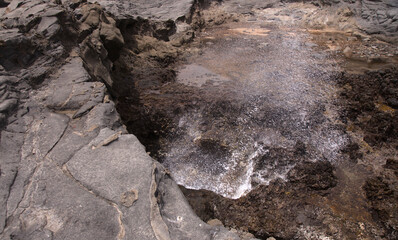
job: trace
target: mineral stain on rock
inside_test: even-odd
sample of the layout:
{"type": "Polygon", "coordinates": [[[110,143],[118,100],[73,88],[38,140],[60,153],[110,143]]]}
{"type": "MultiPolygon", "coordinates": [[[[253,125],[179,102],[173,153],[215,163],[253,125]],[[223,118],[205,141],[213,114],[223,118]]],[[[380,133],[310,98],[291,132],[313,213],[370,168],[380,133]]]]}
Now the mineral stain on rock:
{"type": "Polygon", "coordinates": [[[120,202],[126,207],[131,207],[134,203],[134,202],[138,200],[138,191],[134,189],[131,190],[126,192],[121,195],[121,197],[120,202]]]}

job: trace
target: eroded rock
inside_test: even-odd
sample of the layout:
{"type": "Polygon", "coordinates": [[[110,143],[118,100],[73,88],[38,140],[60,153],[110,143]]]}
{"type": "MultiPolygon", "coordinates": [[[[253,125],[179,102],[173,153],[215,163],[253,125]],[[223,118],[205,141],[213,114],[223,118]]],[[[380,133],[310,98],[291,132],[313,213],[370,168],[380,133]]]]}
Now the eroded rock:
{"type": "MultiPolygon", "coordinates": [[[[0,119],[1,125],[0,160],[0,205],[0,239],[239,239],[238,235],[225,229],[222,225],[253,231],[258,237],[303,238],[327,228],[331,231],[317,236],[341,236],[332,228],[337,221],[327,198],[339,184],[334,167],[326,162],[304,163],[297,165],[289,174],[289,182],[274,181],[268,186],[260,185],[244,198],[237,200],[224,199],[210,193],[204,204],[202,219],[218,218],[222,221],[208,225],[196,216],[167,170],[149,156],[135,136],[128,134],[116,110],[115,104],[106,93],[106,86],[118,102],[124,98],[129,100],[119,105],[120,109],[138,100],[130,95],[137,89],[145,89],[175,80],[175,71],[171,66],[180,53],[177,48],[193,40],[197,29],[204,27],[206,23],[218,25],[235,18],[226,9],[248,14],[254,9],[274,7],[279,1],[226,2],[223,10],[217,9],[201,16],[198,5],[209,6],[207,2],[194,3],[190,1],[162,1],[154,5],[150,2],[100,1],[101,5],[74,0],[52,1],[38,1],[0,0],[0,119]],[[130,68],[120,63],[129,59],[140,59],[123,64],[135,63],[130,68]],[[181,35],[171,37],[176,32],[181,35]]],[[[377,221],[387,229],[385,237],[396,238],[396,186],[391,177],[396,175],[396,165],[394,159],[386,162],[387,177],[369,178],[364,187],[368,200],[378,217],[377,221]]],[[[365,1],[360,9],[342,5],[338,14],[342,28],[349,27],[352,19],[360,17],[365,21],[359,24],[363,31],[393,35],[396,31],[396,2],[384,0],[379,2],[365,1]]],[[[366,141],[375,145],[395,138],[394,116],[389,113],[375,115],[366,141]],[[373,128],[374,123],[382,119],[382,127],[373,128]]],[[[210,129],[207,137],[197,140],[198,147],[205,153],[216,153],[226,159],[231,153],[222,141],[211,138],[210,129]]],[[[281,162],[291,162],[295,158],[300,159],[311,152],[304,143],[297,143],[295,147],[286,151],[279,149],[272,154],[288,153],[288,158],[281,158],[281,162]]],[[[395,109],[395,92],[387,89],[396,83],[390,79],[387,85],[377,83],[377,90],[384,94],[386,103],[395,109]]],[[[221,101],[219,107],[213,106],[209,114],[222,118],[226,110],[236,107],[221,101]]],[[[268,114],[273,113],[272,108],[255,116],[259,122],[268,114]]],[[[365,111],[373,111],[372,107],[360,100],[358,104],[365,111]]],[[[353,111],[347,117],[354,121],[362,113],[353,111]]],[[[387,78],[392,79],[395,73],[380,73],[387,78]]],[[[267,158],[259,158],[258,169],[267,158]]],[[[353,88],[355,98],[361,90],[353,88]]],[[[227,115],[228,121],[233,121],[234,115],[227,115]]],[[[280,17],[290,13],[281,10],[280,17]]],[[[302,12],[294,11],[301,20],[302,12]]],[[[158,124],[163,126],[169,122],[165,121],[158,124]]],[[[245,239],[254,237],[247,233],[245,239]]],[[[158,120],[160,116],[150,116],[158,120]]],[[[151,131],[142,134],[149,136],[151,131]]]]}

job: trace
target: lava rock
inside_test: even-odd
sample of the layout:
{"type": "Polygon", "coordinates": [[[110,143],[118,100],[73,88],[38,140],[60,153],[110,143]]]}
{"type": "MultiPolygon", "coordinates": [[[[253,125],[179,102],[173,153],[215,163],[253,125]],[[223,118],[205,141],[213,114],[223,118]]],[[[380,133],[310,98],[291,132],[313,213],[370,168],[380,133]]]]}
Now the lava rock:
{"type": "Polygon", "coordinates": [[[8,112],[12,111],[17,105],[17,101],[18,103],[17,99],[8,99],[0,103],[0,111],[1,113],[8,112]]]}
{"type": "Polygon", "coordinates": [[[120,53],[119,53],[124,44],[124,40],[122,35],[120,31],[116,26],[116,21],[110,18],[107,18],[107,21],[101,23],[100,34],[101,40],[103,41],[104,45],[108,52],[108,55],[111,61],[115,61],[119,56],[120,53]]]}
{"type": "Polygon", "coordinates": [[[396,109],[398,109],[398,99],[396,98],[388,98],[387,100],[387,104],[396,109]]]}
{"type": "Polygon", "coordinates": [[[397,170],[398,170],[398,160],[392,159],[387,159],[386,163],[384,167],[388,169],[397,170]]]}
{"type": "Polygon", "coordinates": [[[367,181],[363,187],[366,193],[367,198],[371,200],[382,199],[386,197],[390,196],[394,193],[393,192],[389,187],[387,183],[383,181],[384,180],[380,177],[376,177],[368,180],[367,181]]]}
{"type": "Polygon", "coordinates": [[[334,168],[330,162],[326,161],[319,161],[315,162],[305,162],[300,164],[295,167],[288,173],[288,180],[294,183],[303,184],[307,188],[311,190],[326,190],[333,187],[337,185],[337,179],[333,172],[334,168]]]}
{"type": "Polygon", "coordinates": [[[160,21],[175,20],[188,14],[191,9],[193,1],[189,0],[175,1],[161,0],[156,4],[143,0],[136,1],[132,2],[127,0],[102,0],[98,1],[90,0],[90,2],[97,2],[103,6],[107,12],[111,13],[118,20],[129,18],[133,19],[136,18],[149,19],[147,18],[154,19],[160,21]]]}

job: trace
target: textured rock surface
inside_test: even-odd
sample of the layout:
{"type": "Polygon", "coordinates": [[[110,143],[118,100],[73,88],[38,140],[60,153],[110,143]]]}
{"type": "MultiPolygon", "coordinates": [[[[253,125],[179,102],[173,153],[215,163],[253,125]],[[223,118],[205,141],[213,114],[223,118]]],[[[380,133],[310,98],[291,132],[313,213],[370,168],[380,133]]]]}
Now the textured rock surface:
{"type": "MultiPolygon", "coordinates": [[[[1,67],[0,72],[0,119],[1,123],[0,200],[0,239],[238,239],[237,235],[228,231],[224,228],[207,225],[194,214],[178,187],[161,165],[149,157],[144,147],[135,136],[127,133],[105,88],[113,84],[109,71],[112,67],[112,61],[118,58],[118,51],[124,46],[124,39],[114,20],[96,4],[65,1],[59,4],[52,1],[15,1],[2,10],[0,36],[1,67]]],[[[0,7],[5,7],[5,3],[1,2],[0,7]]]]}
{"type": "Polygon", "coordinates": [[[282,7],[280,11],[280,16],[290,16],[296,13],[295,22],[301,21],[307,25],[319,28],[332,27],[344,30],[359,30],[369,34],[378,34],[397,37],[398,27],[397,15],[398,7],[398,2],[393,0],[382,0],[378,1],[366,0],[335,0],[331,1],[317,0],[311,0],[299,1],[293,0],[279,1],[275,0],[267,1],[249,0],[251,1],[225,0],[223,4],[226,10],[245,14],[249,14],[262,9],[282,7]],[[301,2],[313,5],[315,10],[311,10],[307,7],[301,8],[294,8],[290,11],[288,8],[290,2],[301,2]]]}
{"type": "MultiPolygon", "coordinates": [[[[176,76],[170,65],[180,53],[177,47],[191,41],[195,35],[194,30],[209,24],[221,24],[234,13],[244,14],[269,8],[285,6],[285,1],[225,1],[218,10],[201,14],[197,5],[208,5],[207,1],[175,0],[149,1],[95,1],[63,0],[59,1],[41,0],[0,0],[0,206],[0,239],[240,239],[236,233],[228,231],[220,224],[208,225],[196,216],[166,169],[147,155],[145,148],[134,135],[128,134],[116,110],[116,106],[108,92],[127,101],[119,105],[120,109],[134,102],[134,87],[141,88],[171,80],[176,76]],[[130,73],[131,68],[138,81],[133,82],[130,73]],[[133,62],[134,66],[124,66],[133,62]]],[[[268,236],[305,238],[293,228],[322,216],[327,216],[318,220],[334,231],[327,214],[321,212],[314,202],[329,204],[323,197],[336,185],[334,168],[326,164],[308,163],[293,170],[289,179],[297,191],[290,193],[289,186],[276,182],[268,187],[261,186],[245,198],[235,201],[222,199],[216,196],[208,202],[220,207],[217,214],[203,218],[218,218],[229,225],[256,232],[258,236],[268,236]],[[255,207],[248,207],[247,202],[252,200],[263,203],[255,207]],[[307,195],[305,205],[299,198],[307,195]],[[298,206],[301,212],[291,212],[298,206]],[[263,231],[263,226],[268,226],[269,232],[263,231]],[[320,215],[307,215],[312,211],[320,215]]],[[[374,34],[397,35],[397,3],[393,0],[371,1],[336,1],[332,12],[338,15],[331,24],[343,29],[350,27],[374,34]]],[[[397,175],[396,160],[388,161],[380,177],[368,180],[363,187],[371,207],[376,212],[388,231],[387,237],[396,238],[396,184],[393,177],[397,175]]],[[[318,12],[308,11],[301,19],[305,23],[316,19],[320,22],[326,19],[319,16],[328,11],[328,1],[310,1],[325,8],[318,12]]],[[[396,96],[391,92],[388,104],[396,108],[396,96]]],[[[304,13],[295,9],[294,14],[300,16],[304,13]]],[[[254,237],[246,232],[245,238],[254,237]]],[[[312,230],[302,229],[302,234],[312,230]]],[[[143,132],[144,137],[151,133],[143,132]]]]}
{"type": "Polygon", "coordinates": [[[93,2],[97,2],[99,3],[118,20],[123,19],[135,18],[140,17],[140,18],[158,20],[164,21],[169,20],[175,20],[180,17],[183,17],[188,14],[193,4],[194,0],[184,0],[178,1],[170,0],[152,1],[138,0],[140,1],[116,0],[108,1],[91,1],[93,2]]]}

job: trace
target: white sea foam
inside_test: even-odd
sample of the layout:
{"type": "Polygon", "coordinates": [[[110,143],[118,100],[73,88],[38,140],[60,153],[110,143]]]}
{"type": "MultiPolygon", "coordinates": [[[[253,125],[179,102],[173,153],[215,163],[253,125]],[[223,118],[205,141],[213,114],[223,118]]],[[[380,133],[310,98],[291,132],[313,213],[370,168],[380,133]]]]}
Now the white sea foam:
{"type": "Polygon", "coordinates": [[[275,159],[266,158],[270,148],[290,149],[292,151],[297,141],[304,142],[312,151],[307,160],[325,159],[331,161],[338,159],[339,151],[347,142],[347,138],[342,131],[333,128],[333,121],[327,116],[323,119],[322,106],[326,106],[329,112],[333,107],[331,103],[335,90],[329,79],[328,71],[333,69],[332,65],[321,64],[319,57],[325,57],[303,43],[307,41],[305,33],[288,34],[283,32],[274,34],[271,30],[267,37],[267,50],[255,49],[253,41],[259,44],[265,41],[257,36],[244,39],[221,40],[203,50],[203,54],[192,63],[181,69],[180,74],[177,78],[180,84],[198,88],[202,92],[210,92],[205,97],[212,97],[214,102],[193,111],[187,111],[178,121],[179,134],[164,146],[167,153],[163,163],[170,169],[176,181],[188,188],[210,190],[229,198],[239,198],[251,190],[253,179],[258,184],[267,184],[278,178],[285,180],[288,172],[297,164],[293,161],[281,164],[275,163],[275,159]],[[219,101],[241,106],[240,112],[229,114],[230,109],[216,108],[220,112],[214,120],[209,119],[211,109],[219,101]],[[207,149],[201,145],[202,141],[209,141],[211,146],[207,149]],[[256,168],[257,161],[262,161],[262,168],[256,168]]]}

